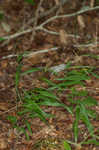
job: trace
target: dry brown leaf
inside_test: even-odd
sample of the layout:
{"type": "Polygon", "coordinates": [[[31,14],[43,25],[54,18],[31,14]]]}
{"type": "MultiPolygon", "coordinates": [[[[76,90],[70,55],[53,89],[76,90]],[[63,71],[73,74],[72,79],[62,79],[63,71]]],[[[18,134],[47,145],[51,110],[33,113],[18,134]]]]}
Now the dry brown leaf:
{"type": "Polygon", "coordinates": [[[13,129],[10,129],[8,133],[8,142],[11,142],[16,136],[13,129]]]}
{"type": "Polygon", "coordinates": [[[2,150],[7,149],[8,145],[7,140],[6,142],[5,138],[0,138],[0,149],[2,150]]]}
{"type": "Polygon", "coordinates": [[[2,81],[0,84],[0,89],[1,87],[0,91],[2,91],[2,89],[5,89],[5,85],[2,81]]]}
{"type": "Polygon", "coordinates": [[[83,61],[83,56],[80,56],[76,55],[74,61],[76,63],[82,63],[83,61]]]}
{"type": "Polygon", "coordinates": [[[83,16],[79,15],[77,18],[78,23],[81,28],[85,28],[85,25],[83,16]]]}
{"type": "MultiPolygon", "coordinates": [[[[1,71],[0,72],[0,77],[2,77],[4,73],[1,71]]],[[[0,84],[1,84],[1,83],[0,82],[0,84]]]]}
{"type": "Polygon", "coordinates": [[[8,45],[8,51],[12,50],[13,49],[13,45],[8,45]]]}
{"type": "Polygon", "coordinates": [[[30,56],[23,61],[30,63],[28,64],[30,64],[34,65],[42,62],[42,60],[44,56],[44,54],[34,54],[30,56]]]}
{"type": "Polygon", "coordinates": [[[76,148],[76,150],[81,150],[82,148],[82,146],[81,145],[77,145],[76,148]]]}
{"type": "Polygon", "coordinates": [[[4,70],[8,65],[8,61],[4,60],[1,62],[1,66],[4,70]]]}
{"type": "Polygon", "coordinates": [[[56,5],[59,5],[60,4],[59,0],[55,0],[56,5]]]}
{"type": "Polygon", "coordinates": [[[59,35],[60,33],[60,41],[62,45],[67,45],[68,43],[68,39],[67,34],[64,30],[60,30],[59,35]]]}
{"type": "Polygon", "coordinates": [[[0,102],[0,110],[4,111],[8,110],[8,107],[7,103],[0,102]]]}

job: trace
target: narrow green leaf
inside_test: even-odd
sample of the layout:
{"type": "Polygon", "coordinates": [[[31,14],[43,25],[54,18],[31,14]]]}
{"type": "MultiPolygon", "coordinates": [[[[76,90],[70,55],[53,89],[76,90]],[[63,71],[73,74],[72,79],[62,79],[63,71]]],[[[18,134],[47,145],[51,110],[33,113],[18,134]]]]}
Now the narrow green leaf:
{"type": "Polygon", "coordinates": [[[65,68],[66,69],[70,68],[72,63],[72,62],[69,61],[66,65],[65,68]]]}
{"type": "Polygon", "coordinates": [[[42,80],[46,82],[48,85],[53,85],[51,86],[55,85],[52,81],[47,79],[48,78],[42,78],[42,80]]]}
{"type": "Polygon", "coordinates": [[[65,87],[66,88],[68,86],[74,85],[78,84],[83,85],[83,83],[84,82],[80,81],[74,80],[76,81],[66,81],[63,83],[58,84],[59,87],[65,87]]]}
{"type": "Polygon", "coordinates": [[[98,104],[96,100],[90,96],[89,96],[85,99],[83,99],[82,103],[87,106],[94,106],[98,104]]]}
{"type": "Polygon", "coordinates": [[[4,17],[4,13],[0,11],[0,19],[1,21],[4,17]]]}
{"type": "Polygon", "coordinates": [[[30,113],[29,109],[25,109],[17,113],[19,115],[27,114],[29,111],[30,113]]]}
{"type": "Polygon", "coordinates": [[[20,54],[17,58],[18,65],[20,62],[21,62],[23,57],[24,53],[20,54]]]}
{"type": "Polygon", "coordinates": [[[23,54],[20,54],[17,59],[18,65],[18,66],[16,70],[15,83],[17,89],[19,83],[21,71],[22,66],[21,62],[23,57],[23,54]]]}
{"type": "Polygon", "coordinates": [[[2,37],[0,37],[0,42],[6,40],[2,37]]]}
{"type": "Polygon", "coordinates": [[[34,0],[24,0],[24,1],[29,3],[30,4],[34,5],[34,0]]]}
{"type": "Polygon", "coordinates": [[[83,97],[88,95],[88,92],[85,90],[77,91],[79,90],[77,90],[73,87],[71,88],[70,88],[72,93],[70,94],[73,96],[83,96],[83,97]]]}
{"type": "Polygon", "coordinates": [[[97,116],[96,111],[94,110],[87,109],[87,113],[89,117],[95,119],[97,116]]]}
{"type": "Polygon", "coordinates": [[[73,112],[72,107],[67,106],[63,104],[62,103],[63,108],[64,108],[70,113],[73,115],[73,112]]]}
{"type": "Polygon", "coordinates": [[[87,127],[89,132],[90,132],[91,135],[93,133],[93,129],[94,129],[91,123],[90,122],[89,118],[88,117],[87,111],[84,105],[82,103],[81,106],[81,113],[83,116],[82,120],[83,120],[87,127]]]}
{"type": "Polygon", "coordinates": [[[16,124],[17,122],[17,118],[14,116],[8,116],[7,118],[12,124],[16,124]]]}
{"type": "MultiPolygon", "coordinates": [[[[99,56],[93,54],[85,54],[81,56],[88,56],[92,58],[99,59],[99,56]]],[[[96,0],[97,1],[97,0],[96,0]]],[[[99,1],[99,0],[98,1],[99,1]]]]}
{"type": "Polygon", "coordinates": [[[15,83],[15,84],[17,88],[19,83],[20,77],[20,75],[22,66],[23,65],[19,64],[16,70],[15,83]]]}
{"type": "Polygon", "coordinates": [[[27,121],[25,121],[25,123],[27,127],[27,128],[31,135],[32,135],[32,132],[30,123],[27,121]]]}
{"type": "Polygon", "coordinates": [[[52,93],[47,92],[49,91],[40,91],[39,93],[44,96],[49,97],[54,99],[58,99],[59,98],[52,93]]]}
{"type": "Polygon", "coordinates": [[[92,75],[98,79],[99,79],[99,75],[95,73],[91,72],[92,75]]]}
{"type": "Polygon", "coordinates": [[[80,107],[78,105],[76,108],[76,116],[75,120],[73,124],[74,138],[76,143],[77,143],[78,135],[78,130],[79,132],[78,125],[80,118],[80,107]]]}
{"type": "Polygon", "coordinates": [[[99,146],[99,141],[98,141],[95,139],[89,139],[89,140],[84,142],[83,144],[93,144],[97,146],[99,146]]]}
{"type": "Polygon", "coordinates": [[[41,117],[43,121],[46,121],[46,118],[50,117],[50,115],[46,113],[40,108],[38,104],[33,101],[29,104],[31,105],[27,105],[24,107],[28,107],[26,108],[31,109],[41,117]]]}
{"type": "Polygon", "coordinates": [[[44,101],[42,101],[38,104],[43,105],[50,106],[54,106],[59,107],[57,106],[62,106],[61,103],[56,102],[58,101],[54,101],[48,100],[50,101],[46,100],[44,101]]]}
{"type": "Polygon", "coordinates": [[[26,71],[20,74],[23,75],[21,76],[31,73],[36,72],[41,70],[41,68],[33,68],[31,69],[26,71]]]}
{"type": "Polygon", "coordinates": [[[69,107],[64,104],[57,101],[53,101],[49,99],[50,100],[46,100],[45,98],[45,100],[40,102],[39,104],[42,105],[50,106],[61,107],[65,108],[67,111],[73,115],[73,113],[70,107],[69,107]]]}
{"type": "Polygon", "coordinates": [[[87,80],[91,78],[85,75],[80,76],[82,75],[70,75],[72,76],[68,76],[63,79],[66,80],[75,80],[73,81],[77,80],[75,81],[87,80]]]}
{"type": "Polygon", "coordinates": [[[21,132],[25,134],[27,140],[30,140],[30,138],[28,134],[25,129],[26,128],[20,127],[17,129],[21,132]]]}
{"type": "Polygon", "coordinates": [[[64,142],[64,146],[65,150],[71,150],[71,146],[65,141],[64,142]]]}

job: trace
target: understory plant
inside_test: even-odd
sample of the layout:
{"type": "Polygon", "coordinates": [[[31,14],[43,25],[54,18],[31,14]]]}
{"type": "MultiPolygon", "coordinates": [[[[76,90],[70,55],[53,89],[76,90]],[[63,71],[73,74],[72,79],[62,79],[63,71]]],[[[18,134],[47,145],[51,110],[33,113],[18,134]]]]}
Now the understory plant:
{"type": "MultiPolygon", "coordinates": [[[[33,73],[37,71],[44,71],[44,69],[38,68],[33,68],[24,72],[21,72],[22,63],[22,59],[23,55],[18,56],[18,65],[16,73],[15,86],[16,86],[17,102],[17,104],[20,100],[22,104],[20,110],[18,107],[18,113],[16,114],[23,118],[22,119],[21,122],[23,123],[22,125],[18,122],[20,122],[17,118],[12,116],[8,116],[8,118],[12,123],[14,128],[16,128],[20,131],[24,133],[26,136],[28,140],[29,138],[29,134],[28,136],[27,130],[29,131],[32,136],[32,134],[31,123],[27,120],[37,117],[39,118],[47,124],[48,124],[47,119],[51,117],[56,117],[44,111],[44,108],[49,106],[56,107],[62,107],[67,111],[75,118],[73,124],[73,128],[72,128],[74,136],[74,141],[67,141],[69,140],[64,141],[64,149],[68,150],[72,150],[71,149],[70,143],[76,146],[80,146],[83,144],[92,144],[99,145],[99,136],[96,136],[95,133],[94,127],[91,122],[94,119],[99,119],[97,114],[95,110],[93,110],[93,106],[97,106],[98,104],[96,100],[90,96],[85,87],[86,85],[86,80],[90,80],[90,74],[93,75],[98,78],[99,76],[99,75],[93,73],[94,69],[93,67],[85,66],[72,66],[69,62],[66,66],[66,68],[64,71],[64,76],[59,78],[57,74],[56,73],[56,78],[52,81],[49,79],[43,77],[40,82],[44,82],[46,83],[48,88],[41,87],[37,88],[35,87],[32,89],[28,91],[22,89],[23,96],[21,96],[18,86],[20,81],[20,77],[30,73],[33,73]],[[81,142],[78,139],[80,130],[79,128],[79,124],[81,123],[85,124],[86,128],[88,131],[88,137],[84,138],[81,142]],[[61,96],[65,90],[69,90],[68,91],[65,96],[69,103],[69,105],[64,104],[61,100],[60,94],[61,96]],[[78,84],[80,88],[81,86],[81,90],[77,89],[76,87],[78,84]],[[24,123],[24,128],[23,126],[24,123]]],[[[50,70],[46,70],[50,72],[51,74],[50,70]]]]}

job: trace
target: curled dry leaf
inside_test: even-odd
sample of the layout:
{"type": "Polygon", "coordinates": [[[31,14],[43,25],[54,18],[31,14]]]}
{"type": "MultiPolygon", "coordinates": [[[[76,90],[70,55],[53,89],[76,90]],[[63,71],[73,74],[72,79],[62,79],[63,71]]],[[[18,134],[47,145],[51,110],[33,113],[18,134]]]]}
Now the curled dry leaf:
{"type": "Polygon", "coordinates": [[[81,28],[85,28],[85,25],[83,16],[79,15],[77,18],[78,23],[81,28]]]}

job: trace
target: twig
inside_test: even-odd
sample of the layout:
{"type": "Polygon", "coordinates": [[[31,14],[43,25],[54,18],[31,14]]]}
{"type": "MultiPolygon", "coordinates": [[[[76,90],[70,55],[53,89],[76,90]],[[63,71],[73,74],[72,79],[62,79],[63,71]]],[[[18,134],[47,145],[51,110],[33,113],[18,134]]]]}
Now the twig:
{"type": "MultiPolygon", "coordinates": [[[[51,8],[50,10],[46,11],[46,14],[45,12],[41,13],[38,17],[38,19],[41,18],[48,16],[50,14],[60,7],[60,4],[58,5],[57,5],[51,8]]],[[[31,18],[27,24],[28,25],[29,25],[35,21],[36,19],[37,18],[32,18],[32,20],[31,18]]],[[[69,1],[67,0],[61,0],[61,3],[60,1],[61,4],[62,5],[63,5],[69,1]]],[[[26,26],[25,25],[25,27],[26,27],[26,26]]]]}
{"type": "Polygon", "coordinates": [[[33,41],[34,40],[35,32],[36,27],[38,22],[39,16],[39,12],[42,4],[44,0],[40,0],[38,7],[36,11],[35,20],[33,27],[33,29],[31,41],[33,41]]]}
{"type": "MultiPolygon", "coordinates": [[[[99,9],[99,6],[96,6],[96,7],[84,9],[85,10],[81,10],[75,13],[64,15],[56,16],[52,17],[44,22],[40,25],[35,28],[36,31],[39,30],[43,29],[44,31],[43,26],[56,19],[70,17],[76,16],[85,12],[86,12],[99,9]]],[[[28,29],[21,32],[17,33],[16,33],[12,35],[3,37],[2,38],[6,40],[11,39],[13,39],[23,35],[27,33],[29,33],[33,31],[33,29],[28,29]]]]}
{"type": "Polygon", "coordinates": [[[16,106],[15,106],[10,109],[6,111],[0,113],[0,116],[12,111],[16,109],[16,106]]]}
{"type": "Polygon", "coordinates": [[[19,56],[16,54],[12,54],[10,55],[4,56],[0,58],[0,60],[13,58],[19,56]]]}
{"type": "Polygon", "coordinates": [[[95,43],[85,44],[77,44],[72,46],[77,47],[79,48],[80,47],[97,47],[97,46],[99,43],[99,42],[93,42],[95,43]]]}
{"type": "MultiPolygon", "coordinates": [[[[54,35],[60,35],[59,32],[50,31],[44,28],[41,28],[41,30],[47,33],[54,35]]],[[[81,37],[79,35],[67,34],[68,37],[79,38],[81,37]]]]}
{"type": "MultiPolygon", "coordinates": [[[[23,55],[23,57],[30,57],[34,55],[42,53],[40,54],[45,53],[47,53],[49,51],[55,51],[59,49],[59,47],[53,47],[53,48],[42,50],[40,50],[36,52],[31,52],[23,55]]],[[[15,57],[16,57],[20,54],[10,54],[12,55],[5,56],[0,58],[1,60],[5,59],[9,59],[15,57]]]]}
{"type": "Polygon", "coordinates": [[[26,56],[31,57],[34,55],[39,54],[46,53],[50,51],[55,51],[59,49],[59,47],[55,47],[53,48],[42,50],[35,52],[31,52],[31,53],[27,55],[28,54],[22,56],[26,57],[28,57],[26,56]]]}
{"type": "MultiPolygon", "coordinates": [[[[23,57],[30,57],[34,55],[42,53],[46,53],[50,51],[55,51],[59,49],[61,47],[55,47],[51,48],[42,50],[38,50],[38,52],[36,49],[37,52],[31,52],[27,54],[24,54],[23,57]]],[[[81,47],[83,48],[84,47],[94,47],[97,45],[94,43],[90,43],[92,44],[82,44],[72,45],[75,47],[79,47],[77,48],[81,47]]],[[[10,55],[1,57],[0,59],[2,60],[5,59],[9,59],[15,57],[16,57],[20,54],[12,54],[10,55]]],[[[70,35],[68,36],[72,36],[74,35],[70,35]]],[[[99,44],[99,42],[96,43],[99,44]]],[[[34,51],[35,51],[35,49],[33,50],[34,51]]]]}
{"type": "Polygon", "coordinates": [[[85,12],[86,12],[99,9],[99,6],[95,6],[97,7],[83,9],[79,11],[78,11],[75,13],[63,15],[58,16],[54,16],[50,18],[40,25],[41,26],[43,26],[56,19],[63,18],[71,17],[79,15],[85,12]]]}

